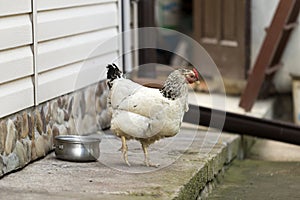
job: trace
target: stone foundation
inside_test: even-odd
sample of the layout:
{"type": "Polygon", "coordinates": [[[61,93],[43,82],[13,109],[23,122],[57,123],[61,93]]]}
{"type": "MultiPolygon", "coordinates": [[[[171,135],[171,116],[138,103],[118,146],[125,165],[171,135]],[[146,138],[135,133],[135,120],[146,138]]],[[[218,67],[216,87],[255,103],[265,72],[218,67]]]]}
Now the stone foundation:
{"type": "Polygon", "coordinates": [[[24,167],[28,163],[44,156],[53,149],[53,141],[55,136],[60,135],[83,135],[96,132],[102,129],[108,128],[110,124],[110,117],[106,109],[107,90],[105,82],[101,82],[70,94],[65,95],[52,100],[35,107],[27,109],[13,115],[0,119],[0,177],[14,170],[24,167]]]}

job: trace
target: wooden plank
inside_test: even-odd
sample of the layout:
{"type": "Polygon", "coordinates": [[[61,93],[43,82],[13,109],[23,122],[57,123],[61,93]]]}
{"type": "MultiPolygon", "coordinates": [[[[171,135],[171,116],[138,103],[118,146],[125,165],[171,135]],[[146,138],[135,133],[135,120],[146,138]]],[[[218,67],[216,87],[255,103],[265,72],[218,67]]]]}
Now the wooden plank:
{"type": "Polygon", "coordinates": [[[38,49],[38,73],[57,68],[61,66],[80,61],[86,59],[91,56],[93,57],[97,56],[118,50],[118,45],[117,36],[118,32],[117,28],[112,28],[103,30],[84,34],[82,34],[70,37],[62,38],[56,40],[52,40],[40,43],[39,42],[38,49]]]}
{"type": "MultiPolygon", "coordinates": [[[[157,54],[156,49],[146,48],[140,48],[139,51],[139,65],[142,66],[145,64],[148,64],[147,67],[140,67],[138,73],[139,77],[155,78],[156,76],[156,70],[155,70],[157,61],[157,54]]],[[[155,25],[155,1],[141,0],[140,0],[138,4],[138,26],[139,28],[148,27],[154,27],[155,25]]],[[[139,35],[138,39],[139,41],[138,42],[140,47],[144,47],[153,42],[153,38],[152,33],[143,32],[145,33],[140,35],[139,35]]]]}
{"type": "Polygon", "coordinates": [[[29,13],[31,12],[31,0],[0,0],[0,17],[9,15],[29,13]]]}
{"type": "Polygon", "coordinates": [[[293,9],[288,19],[287,18],[287,22],[284,27],[284,31],[282,33],[282,38],[279,43],[274,55],[274,57],[270,66],[272,66],[277,64],[280,62],[283,52],[293,30],[294,29],[290,29],[286,30],[286,26],[288,26],[291,24],[297,23],[298,18],[300,10],[300,0],[295,0],[295,5],[294,3],[293,9]]]}
{"type": "Polygon", "coordinates": [[[274,73],[279,70],[279,69],[283,67],[283,63],[280,63],[276,65],[271,67],[267,68],[265,72],[267,74],[265,75],[270,75],[274,73]]]}
{"type": "Polygon", "coordinates": [[[32,106],[34,105],[33,83],[32,82],[31,77],[26,77],[26,78],[3,84],[0,85],[0,118],[16,112],[32,106]]]}
{"type": "MultiPolygon", "coordinates": [[[[238,33],[237,34],[238,28],[237,29],[238,23],[237,24],[238,19],[238,13],[237,8],[238,6],[236,1],[228,0],[222,0],[221,6],[222,12],[223,10],[221,22],[220,39],[222,43],[222,40],[224,45],[224,41],[228,41],[229,42],[225,42],[225,47],[228,43],[230,47],[230,45],[229,41],[236,42],[237,44],[236,40],[238,33]]],[[[237,46],[237,45],[238,44],[234,45],[237,46]]]]}
{"type": "Polygon", "coordinates": [[[117,26],[118,23],[117,4],[113,3],[111,4],[107,4],[91,6],[79,7],[67,9],[56,10],[38,13],[37,20],[38,27],[37,34],[38,40],[39,42],[56,38],[68,36],[86,32],[117,26]]]}
{"type": "Polygon", "coordinates": [[[287,24],[284,28],[284,30],[290,30],[296,28],[299,24],[299,22],[294,22],[287,24]]]}
{"type": "MultiPolygon", "coordinates": [[[[252,17],[248,16],[251,8],[249,0],[193,0],[194,16],[194,38],[203,46],[217,66],[222,76],[229,79],[244,80],[249,66],[250,50],[249,46],[250,42],[249,28],[250,24],[249,19],[252,17]]],[[[205,75],[208,76],[214,76],[215,74],[210,70],[211,66],[206,66],[205,75]]],[[[199,56],[197,52],[194,55],[196,60],[199,56]]]]}
{"type": "Polygon", "coordinates": [[[33,74],[33,57],[32,52],[30,46],[25,46],[27,47],[23,47],[10,50],[2,51],[0,53],[0,84],[13,80],[28,76],[33,74]]]}
{"type": "Polygon", "coordinates": [[[117,60],[118,56],[118,52],[115,52],[108,54],[88,60],[84,62],[80,62],[72,64],[43,73],[39,74],[38,102],[41,103],[61,95],[74,91],[92,84],[97,82],[106,78],[106,65],[117,60]]]}
{"type": "Polygon", "coordinates": [[[137,83],[146,87],[161,89],[163,87],[164,81],[162,80],[147,78],[143,78],[133,77],[132,80],[137,83]]]}
{"type": "MultiPolygon", "coordinates": [[[[65,8],[81,6],[96,4],[109,3],[113,2],[117,2],[117,0],[69,0],[65,1],[59,0],[39,0],[41,1],[37,1],[37,7],[38,11],[42,11],[49,10],[65,8]]],[[[6,0],[8,1],[10,0],[6,0]]]]}
{"type": "Polygon", "coordinates": [[[294,122],[298,125],[300,125],[300,80],[296,79],[295,78],[292,82],[293,96],[293,100],[294,114],[293,112],[294,118],[294,122]]]}
{"type": "Polygon", "coordinates": [[[202,9],[202,14],[201,18],[202,22],[202,29],[201,34],[202,32],[202,38],[209,38],[213,40],[211,41],[216,41],[218,40],[219,32],[219,26],[218,28],[219,22],[218,15],[216,12],[216,5],[220,5],[218,4],[218,0],[203,0],[204,7],[202,9]]]}
{"type": "Polygon", "coordinates": [[[264,81],[265,77],[265,73],[268,67],[278,64],[273,61],[274,55],[278,59],[279,55],[276,56],[276,51],[278,47],[281,43],[280,42],[282,38],[282,32],[284,28],[288,21],[288,17],[291,13],[294,6],[296,2],[295,0],[281,0],[278,6],[270,26],[268,30],[268,33],[263,43],[257,58],[252,72],[248,79],[248,83],[247,84],[244,92],[243,92],[239,106],[243,108],[247,111],[250,111],[253,105],[255,100],[258,96],[261,87],[264,81]]]}
{"type": "Polygon", "coordinates": [[[1,17],[0,20],[0,35],[1,39],[0,46],[0,50],[22,46],[27,45],[32,43],[32,26],[30,18],[31,17],[27,14],[23,15],[14,16],[6,17],[1,17]]]}

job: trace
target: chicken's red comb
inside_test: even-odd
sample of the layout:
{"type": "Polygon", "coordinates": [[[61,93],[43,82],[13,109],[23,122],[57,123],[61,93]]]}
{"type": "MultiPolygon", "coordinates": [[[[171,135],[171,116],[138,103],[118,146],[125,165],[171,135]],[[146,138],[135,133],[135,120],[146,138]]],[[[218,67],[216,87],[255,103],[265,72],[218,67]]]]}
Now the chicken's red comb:
{"type": "Polygon", "coordinates": [[[199,76],[198,71],[194,68],[192,69],[197,79],[199,80],[199,76]]]}

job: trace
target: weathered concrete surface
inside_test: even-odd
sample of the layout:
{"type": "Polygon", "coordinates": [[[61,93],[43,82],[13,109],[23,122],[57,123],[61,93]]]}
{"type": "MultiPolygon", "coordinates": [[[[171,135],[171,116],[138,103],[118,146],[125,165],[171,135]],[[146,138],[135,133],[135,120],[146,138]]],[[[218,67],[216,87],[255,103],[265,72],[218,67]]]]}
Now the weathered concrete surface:
{"type": "Polygon", "coordinates": [[[221,184],[217,184],[217,186],[208,197],[209,200],[221,199],[224,200],[241,199],[245,200],[262,199],[275,199],[279,200],[284,199],[300,199],[300,193],[299,189],[300,185],[300,162],[291,162],[269,161],[247,159],[242,161],[236,159],[225,173],[224,178],[220,180],[221,184]]]}
{"type": "Polygon", "coordinates": [[[112,137],[108,137],[102,140],[100,145],[101,153],[100,157],[97,162],[83,163],[79,163],[56,160],[54,153],[50,154],[46,158],[33,163],[20,171],[8,175],[0,180],[0,197],[7,200],[16,199],[49,199],[53,200],[68,199],[130,199],[137,200],[141,199],[145,200],[150,199],[196,199],[200,191],[222,168],[225,163],[228,163],[237,156],[240,143],[240,136],[234,135],[222,134],[214,146],[215,140],[219,136],[211,130],[206,135],[206,129],[199,130],[185,126],[177,137],[162,140],[154,144],[149,150],[151,161],[162,164],[160,168],[148,168],[142,165],[143,161],[143,155],[139,144],[134,141],[128,143],[129,151],[129,160],[132,166],[130,167],[126,166],[121,158],[121,154],[118,150],[120,146],[120,140],[112,137]]]}
{"type": "Polygon", "coordinates": [[[300,199],[300,146],[274,141],[262,139],[257,139],[249,154],[247,159],[242,161],[234,161],[223,175],[219,175],[216,180],[209,183],[210,187],[206,190],[206,194],[201,196],[208,196],[210,200],[219,199],[227,200],[236,199],[250,200],[255,199],[300,199]]]}
{"type": "Polygon", "coordinates": [[[263,139],[258,139],[260,140],[257,140],[251,151],[249,151],[250,155],[249,156],[250,158],[258,160],[273,161],[296,161],[300,162],[300,146],[281,142],[263,139]]]}

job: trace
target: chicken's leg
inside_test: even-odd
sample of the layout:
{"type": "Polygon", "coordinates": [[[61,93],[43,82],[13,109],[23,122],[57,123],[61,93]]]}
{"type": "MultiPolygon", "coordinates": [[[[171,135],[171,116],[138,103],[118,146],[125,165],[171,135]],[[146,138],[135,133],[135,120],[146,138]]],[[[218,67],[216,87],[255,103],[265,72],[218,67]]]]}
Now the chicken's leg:
{"type": "Polygon", "coordinates": [[[148,149],[147,149],[149,145],[144,143],[140,143],[142,144],[142,146],[144,153],[145,161],[144,159],[144,164],[149,167],[159,167],[159,164],[154,164],[150,162],[148,153],[148,149]]]}
{"type": "Polygon", "coordinates": [[[128,161],[128,153],[127,155],[128,148],[126,142],[126,138],[123,136],[121,136],[122,145],[121,149],[123,156],[123,158],[127,165],[130,166],[130,163],[128,161]]]}

